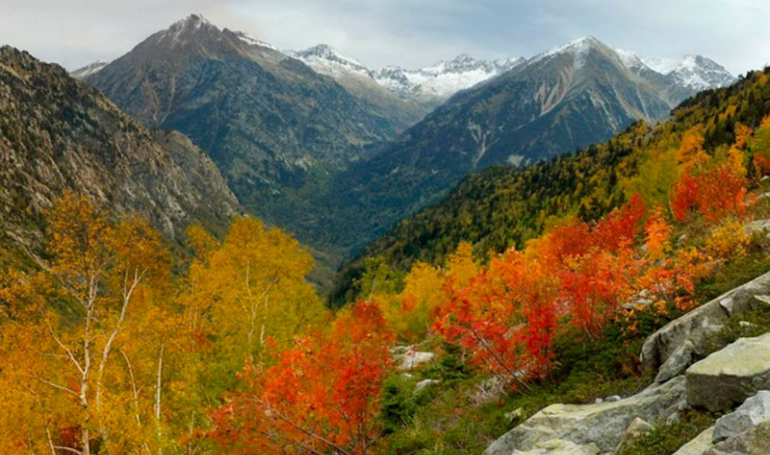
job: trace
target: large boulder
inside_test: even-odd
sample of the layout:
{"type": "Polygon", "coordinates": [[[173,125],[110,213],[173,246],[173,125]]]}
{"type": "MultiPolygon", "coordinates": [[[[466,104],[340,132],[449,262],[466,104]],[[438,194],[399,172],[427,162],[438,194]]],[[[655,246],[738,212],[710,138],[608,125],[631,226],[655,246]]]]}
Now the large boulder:
{"type": "Polygon", "coordinates": [[[566,455],[584,452],[574,452],[574,450],[590,450],[594,444],[601,454],[614,451],[622,441],[629,426],[637,417],[648,422],[653,422],[660,418],[664,419],[677,411],[677,406],[684,397],[684,377],[679,376],[663,384],[654,384],[638,394],[618,401],[584,405],[555,404],[545,408],[501,437],[486,449],[483,455],[510,455],[514,454],[541,453],[551,455],[566,455]],[[548,444],[554,445],[549,451],[545,451],[548,444]],[[574,443],[568,446],[562,441],[574,443]]]}
{"type": "Polygon", "coordinates": [[[676,319],[657,331],[646,340],[642,348],[641,357],[644,368],[652,372],[667,363],[674,353],[688,341],[692,344],[691,353],[679,351],[683,355],[666,365],[666,373],[661,379],[667,380],[686,370],[688,359],[692,358],[692,353],[698,356],[703,354],[708,335],[719,330],[726,321],[733,316],[766,305],[770,302],[770,273],[767,273],[749,282],[738,287],[676,319]]]}
{"type": "Polygon", "coordinates": [[[762,391],[744,401],[744,403],[733,412],[720,417],[715,424],[713,433],[712,442],[716,443],[739,435],[748,431],[761,423],[770,421],[770,391],[762,391]]]}
{"type": "Polygon", "coordinates": [[[702,407],[712,411],[721,411],[728,410],[760,391],[770,389],[770,333],[754,338],[742,338],[691,366],[686,372],[686,380],[687,400],[690,405],[702,407]]]}

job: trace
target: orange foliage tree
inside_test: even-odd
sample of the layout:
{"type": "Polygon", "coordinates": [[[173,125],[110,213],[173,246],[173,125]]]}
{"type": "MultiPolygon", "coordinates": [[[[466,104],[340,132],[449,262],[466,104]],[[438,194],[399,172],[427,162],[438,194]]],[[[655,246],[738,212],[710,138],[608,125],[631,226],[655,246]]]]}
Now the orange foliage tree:
{"type": "Polygon", "coordinates": [[[382,382],[391,369],[390,348],[393,338],[378,307],[374,303],[361,302],[339,314],[329,330],[311,334],[298,340],[293,347],[281,353],[273,365],[249,364],[243,375],[248,385],[246,389],[229,397],[229,403],[221,407],[212,414],[215,427],[209,436],[218,443],[222,450],[232,454],[316,454],[332,452],[341,454],[362,455],[369,453],[379,433],[376,417],[379,406],[379,395],[382,382]]]}

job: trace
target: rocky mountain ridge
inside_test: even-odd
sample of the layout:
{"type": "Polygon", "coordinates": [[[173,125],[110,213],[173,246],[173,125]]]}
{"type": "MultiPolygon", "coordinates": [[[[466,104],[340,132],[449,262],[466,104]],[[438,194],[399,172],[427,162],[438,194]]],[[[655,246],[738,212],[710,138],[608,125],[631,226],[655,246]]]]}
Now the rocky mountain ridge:
{"type": "Polygon", "coordinates": [[[34,247],[39,239],[41,215],[56,197],[66,191],[84,194],[119,216],[137,213],[148,218],[169,236],[181,240],[188,223],[199,221],[210,228],[221,230],[241,209],[213,163],[183,135],[172,131],[150,131],[123,113],[111,102],[92,87],[71,77],[59,66],[40,62],[27,53],[5,45],[0,50],[0,177],[5,184],[0,189],[0,225],[4,234],[29,247],[34,247]]]}

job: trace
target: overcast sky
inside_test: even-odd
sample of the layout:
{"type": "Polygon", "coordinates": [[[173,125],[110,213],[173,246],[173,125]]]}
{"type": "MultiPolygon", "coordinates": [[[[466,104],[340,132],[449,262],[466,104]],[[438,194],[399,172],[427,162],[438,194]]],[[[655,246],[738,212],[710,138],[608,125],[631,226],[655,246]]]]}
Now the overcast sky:
{"type": "Polygon", "coordinates": [[[42,60],[57,62],[71,70],[96,60],[111,60],[123,54],[149,35],[192,13],[201,13],[217,26],[244,31],[284,49],[301,49],[320,43],[326,43],[374,68],[392,64],[415,69],[464,52],[478,57],[530,56],[585,35],[593,35],[609,45],[635,51],[644,55],[667,57],[696,53],[713,58],[736,75],[770,64],[770,0],[347,0],[0,0],[0,42],[27,50],[42,60]]]}

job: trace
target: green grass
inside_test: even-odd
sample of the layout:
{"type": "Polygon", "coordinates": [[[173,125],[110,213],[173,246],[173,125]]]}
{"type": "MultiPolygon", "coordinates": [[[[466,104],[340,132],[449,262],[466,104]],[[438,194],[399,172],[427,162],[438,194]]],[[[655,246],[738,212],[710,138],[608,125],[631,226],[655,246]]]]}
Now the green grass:
{"type": "Polygon", "coordinates": [[[696,294],[698,302],[704,303],[713,299],[737,287],[746,283],[770,270],[770,258],[766,250],[759,243],[760,241],[756,239],[752,244],[747,255],[732,261],[724,265],[715,273],[700,283],[696,288],[696,294]]]}
{"type": "Polygon", "coordinates": [[[696,437],[700,433],[714,424],[715,416],[705,412],[700,412],[693,410],[688,410],[681,413],[678,421],[668,425],[661,425],[646,433],[640,435],[628,443],[623,445],[615,455],[671,455],[682,446],[696,437]]]}
{"type": "Polygon", "coordinates": [[[725,325],[718,331],[712,334],[706,339],[704,355],[708,355],[721,349],[725,346],[743,337],[756,337],[764,334],[770,332],[770,305],[764,305],[756,309],[740,314],[735,315],[725,323],[725,325]]]}

